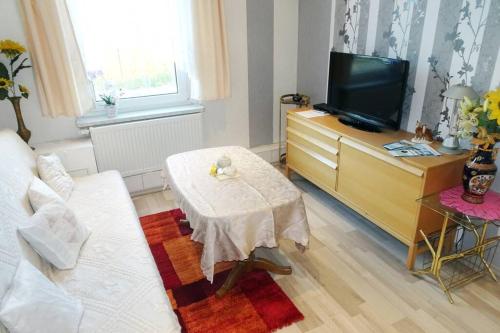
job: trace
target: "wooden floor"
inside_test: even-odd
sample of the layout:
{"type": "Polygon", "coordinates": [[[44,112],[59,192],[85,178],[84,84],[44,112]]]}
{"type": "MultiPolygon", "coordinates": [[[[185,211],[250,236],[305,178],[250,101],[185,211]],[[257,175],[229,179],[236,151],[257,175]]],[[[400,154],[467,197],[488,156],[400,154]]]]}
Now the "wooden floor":
{"type": "MultiPolygon", "coordinates": [[[[415,277],[404,266],[407,250],[405,246],[299,176],[293,175],[293,182],[302,189],[311,231],[311,246],[304,254],[300,254],[291,242],[282,240],[280,250],[265,250],[273,260],[292,265],[294,272],[291,276],[274,276],[277,282],[305,316],[305,320],[283,329],[278,332],[454,332],[500,332],[500,283],[496,283],[489,277],[484,277],[453,292],[455,304],[449,304],[446,297],[434,282],[415,277]]],[[[159,192],[133,198],[137,211],[140,216],[176,208],[175,202],[170,192],[159,192]]]]}

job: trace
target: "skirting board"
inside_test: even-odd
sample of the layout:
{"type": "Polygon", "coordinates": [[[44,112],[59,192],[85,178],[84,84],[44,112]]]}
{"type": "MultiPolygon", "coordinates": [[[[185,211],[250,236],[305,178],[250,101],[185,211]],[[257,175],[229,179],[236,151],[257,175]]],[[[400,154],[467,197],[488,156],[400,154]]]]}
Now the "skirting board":
{"type": "MultiPolygon", "coordinates": [[[[275,163],[279,161],[279,144],[277,143],[273,143],[273,144],[257,146],[257,147],[250,148],[250,150],[261,157],[265,160],[270,163],[275,163]]],[[[284,153],[285,151],[285,143],[282,143],[282,147],[281,152],[284,153]]]]}
{"type": "MultiPolygon", "coordinates": [[[[162,191],[163,181],[160,175],[161,171],[154,171],[145,174],[132,176],[128,177],[124,177],[127,187],[132,196],[136,196],[154,192],[162,191]]],[[[269,163],[277,163],[279,159],[278,142],[273,144],[265,145],[250,148],[250,150],[261,157],[269,163]]],[[[283,142],[282,147],[282,154],[285,150],[285,145],[283,142]]]]}

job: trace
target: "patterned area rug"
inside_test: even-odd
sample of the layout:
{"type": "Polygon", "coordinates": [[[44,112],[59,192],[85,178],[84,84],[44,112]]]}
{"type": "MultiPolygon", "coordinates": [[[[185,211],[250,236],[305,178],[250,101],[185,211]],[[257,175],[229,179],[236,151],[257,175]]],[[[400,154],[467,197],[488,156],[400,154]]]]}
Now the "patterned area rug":
{"type": "Polygon", "coordinates": [[[141,224],[163,281],[168,296],[184,332],[194,333],[199,332],[207,333],[212,332],[247,332],[258,333],[271,332],[303,319],[302,315],[283,291],[266,271],[256,271],[249,273],[241,279],[237,285],[221,299],[216,298],[215,293],[225,280],[233,263],[221,263],[216,266],[213,284],[206,280],[200,269],[200,260],[202,248],[200,244],[190,240],[191,229],[178,223],[180,219],[185,218],[182,212],[177,209],[171,211],[140,217],[141,224]]]}

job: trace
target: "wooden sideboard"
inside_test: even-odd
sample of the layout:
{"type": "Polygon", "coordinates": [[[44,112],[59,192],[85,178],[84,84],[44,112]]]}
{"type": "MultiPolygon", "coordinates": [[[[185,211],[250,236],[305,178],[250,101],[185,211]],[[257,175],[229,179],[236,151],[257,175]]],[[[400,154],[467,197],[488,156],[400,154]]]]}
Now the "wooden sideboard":
{"type": "MultiPolygon", "coordinates": [[[[291,170],[301,175],[398,239],[409,247],[406,267],[413,269],[416,256],[424,248],[417,245],[421,242],[420,228],[426,234],[439,230],[442,223],[442,216],[420,205],[417,201],[420,197],[460,184],[463,166],[468,155],[447,155],[430,157],[394,158],[384,149],[382,145],[404,139],[411,139],[412,134],[404,131],[385,131],[381,133],[366,132],[341,124],[336,116],[328,115],[311,118],[306,118],[296,113],[307,109],[297,109],[287,112],[287,176],[291,170]]],[[[436,149],[438,144],[433,144],[436,149]]]]}

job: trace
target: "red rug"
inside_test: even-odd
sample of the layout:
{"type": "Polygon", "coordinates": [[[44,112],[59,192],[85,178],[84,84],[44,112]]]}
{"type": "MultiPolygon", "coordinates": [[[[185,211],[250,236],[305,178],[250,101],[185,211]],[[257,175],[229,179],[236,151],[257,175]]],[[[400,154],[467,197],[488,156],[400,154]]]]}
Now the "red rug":
{"type": "Polygon", "coordinates": [[[233,263],[221,263],[215,266],[214,284],[210,284],[203,275],[200,268],[200,260],[202,249],[201,244],[190,240],[192,229],[179,224],[179,220],[185,217],[181,211],[179,209],[146,216],[140,218],[141,224],[164,284],[168,296],[184,332],[194,333],[199,332],[207,333],[212,332],[248,332],[257,333],[271,332],[304,319],[302,315],[283,291],[266,271],[253,271],[242,278],[234,288],[221,299],[216,298],[215,293],[225,280],[233,263]]]}

